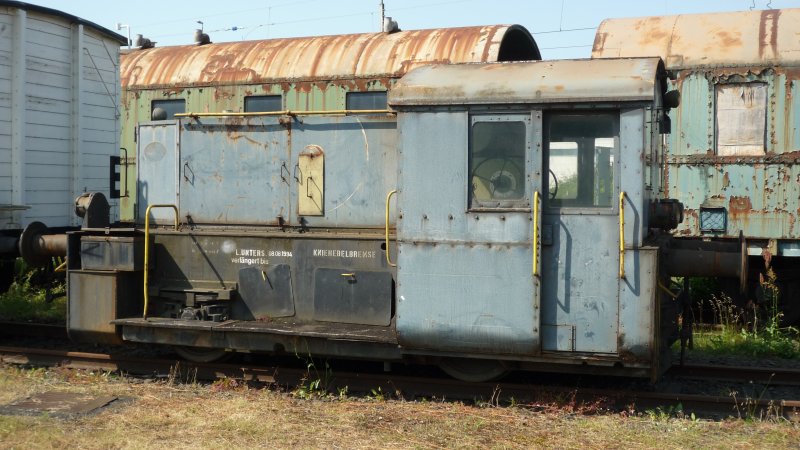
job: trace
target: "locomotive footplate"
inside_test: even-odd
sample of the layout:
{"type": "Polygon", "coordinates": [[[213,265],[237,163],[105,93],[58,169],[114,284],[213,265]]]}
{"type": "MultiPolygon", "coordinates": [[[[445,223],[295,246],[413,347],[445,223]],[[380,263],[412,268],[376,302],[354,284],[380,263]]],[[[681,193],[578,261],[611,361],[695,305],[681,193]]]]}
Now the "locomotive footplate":
{"type": "Polygon", "coordinates": [[[289,320],[274,319],[268,322],[231,320],[222,322],[196,321],[162,318],[130,318],[116,320],[111,323],[122,327],[122,336],[125,341],[155,343],[180,346],[214,348],[234,348],[246,351],[288,353],[390,359],[401,359],[394,327],[337,323],[299,323],[289,320]]]}

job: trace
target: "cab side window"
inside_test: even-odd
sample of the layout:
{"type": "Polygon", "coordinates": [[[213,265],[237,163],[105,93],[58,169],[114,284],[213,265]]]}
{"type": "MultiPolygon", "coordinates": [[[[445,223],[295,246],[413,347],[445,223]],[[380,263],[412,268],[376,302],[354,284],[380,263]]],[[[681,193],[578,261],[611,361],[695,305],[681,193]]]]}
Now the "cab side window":
{"type": "Polygon", "coordinates": [[[547,186],[549,205],[556,207],[612,207],[614,195],[614,177],[619,138],[618,113],[596,113],[586,114],[564,113],[552,113],[545,118],[545,127],[547,134],[547,149],[548,155],[547,186]]]}
{"type": "Polygon", "coordinates": [[[476,116],[472,118],[469,149],[470,208],[512,208],[529,206],[526,195],[526,150],[529,146],[528,131],[530,120],[529,116],[516,115],[490,117],[476,116]]]}

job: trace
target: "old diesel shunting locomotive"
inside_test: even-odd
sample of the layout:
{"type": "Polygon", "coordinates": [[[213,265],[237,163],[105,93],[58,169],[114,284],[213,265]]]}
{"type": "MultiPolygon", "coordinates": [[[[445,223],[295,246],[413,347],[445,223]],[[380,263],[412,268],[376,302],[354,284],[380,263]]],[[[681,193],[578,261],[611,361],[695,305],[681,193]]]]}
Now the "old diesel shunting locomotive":
{"type": "Polygon", "coordinates": [[[688,241],[701,239],[719,241],[736,239],[741,230],[747,239],[751,271],[747,299],[756,298],[757,275],[764,272],[764,261],[769,259],[777,275],[781,293],[780,299],[787,323],[800,323],[800,226],[796,225],[800,208],[800,103],[800,41],[798,37],[799,9],[772,10],[605,20],[598,29],[592,54],[594,58],[615,57],[661,56],[672,75],[670,89],[680,91],[681,105],[669,113],[674,131],[667,141],[667,151],[663,160],[665,177],[664,195],[678,200],[686,206],[686,220],[676,229],[676,236],[688,241]]]}
{"type": "MultiPolygon", "coordinates": [[[[284,352],[394,361],[420,360],[436,363],[455,376],[471,380],[491,379],[512,368],[594,372],[655,377],[665,368],[668,348],[676,337],[677,304],[667,285],[668,275],[690,275],[712,263],[723,276],[743,273],[737,247],[684,248],[663,231],[679,226],[681,204],[662,197],[662,168],[657,164],[668,111],[677,100],[664,94],[668,85],[660,58],[509,62],[540,59],[531,34],[515,25],[171,47],[136,51],[123,59],[123,142],[129,149],[122,162],[121,213],[128,226],[110,228],[103,194],[85,195],[79,204],[85,227],[68,235],[68,329],[74,339],[168,344],[190,359],[213,360],[230,351],[284,352]]],[[[59,236],[41,236],[29,242],[33,254],[59,236]]]]}

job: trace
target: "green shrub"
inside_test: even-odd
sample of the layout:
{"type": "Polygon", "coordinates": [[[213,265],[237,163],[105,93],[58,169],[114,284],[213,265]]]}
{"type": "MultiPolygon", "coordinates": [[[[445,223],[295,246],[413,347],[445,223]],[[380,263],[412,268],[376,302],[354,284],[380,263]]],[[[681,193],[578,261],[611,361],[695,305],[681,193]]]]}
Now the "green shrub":
{"type": "Polygon", "coordinates": [[[46,323],[64,323],[66,316],[66,283],[58,277],[52,277],[52,268],[43,268],[39,269],[27,267],[22,260],[18,259],[15,265],[15,280],[6,293],[0,293],[0,320],[9,321],[26,321],[46,323]]]}

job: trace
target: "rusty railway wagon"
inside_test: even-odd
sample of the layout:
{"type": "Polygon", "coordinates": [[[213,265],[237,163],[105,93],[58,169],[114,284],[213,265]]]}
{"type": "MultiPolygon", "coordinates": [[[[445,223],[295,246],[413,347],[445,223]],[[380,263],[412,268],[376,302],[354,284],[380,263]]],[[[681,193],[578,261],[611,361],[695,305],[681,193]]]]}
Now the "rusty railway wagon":
{"type": "MultiPolygon", "coordinates": [[[[661,156],[665,180],[662,195],[676,199],[685,205],[686,218],[675,231],[675,235],[686,242],[699,241],[728,242],[737,240],[740,232],[746,237],[751,270],[745,299],[757,298],[758,275],[765,273],[765,262],[775,269],[781,294],[780,301],[786,323],[800,324],[800,227],[796,223],[800,213],[800,96],[800,9],[772,10],[605,20],[597,29],[592,58],[660,56],[670,74],[670,90],[681,92],[681,105],[670,112],[673,131],[666,141],[665,154],[661,156]]],[[[717,275],[712,269],[708,276],[717,275]]]]}
{"type": "Polygon", "coordinates": [[[110,226],[105,198],[100,192],[83,198],[83,229],[64,235],[41,234],[30,242],[30,253],[45,253],[58,240],[68,251],[68,330],[73,339],[100,342],[126,341],[174,346],[186,359],[213,360],[233,351],[307,354],[401,362],[420,361],[439,365],[448,373],[467,380],[488,380],[512,369],[590,372],[656,378],[669,364],[669,347],[677,338],[678,305],[668,284],[671,275],[692,275],[690,260],[724,261],[719,270],[728,275],[743,273],[738,246],[684,247],[666,233],[681,222],[680,203],[663,197],[662,167],[658,163],[673,97],[665,95],[668,81],[660,58],[542,61],[531,34],[520,26],[492,26],[140,49],[122,59],[122,143],[120,198],[121,226],[110,226]]]}

